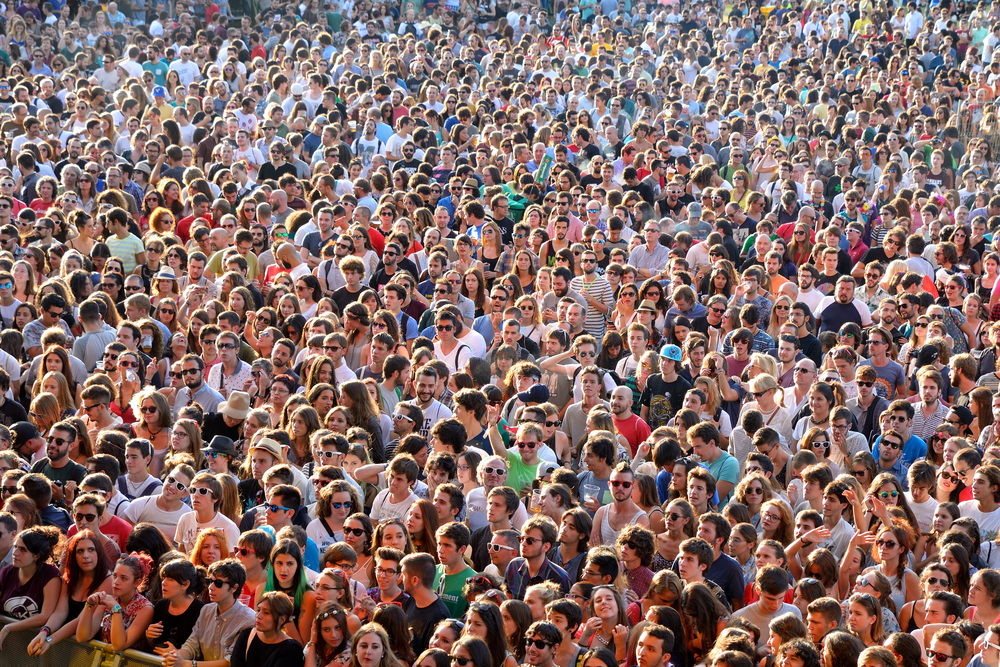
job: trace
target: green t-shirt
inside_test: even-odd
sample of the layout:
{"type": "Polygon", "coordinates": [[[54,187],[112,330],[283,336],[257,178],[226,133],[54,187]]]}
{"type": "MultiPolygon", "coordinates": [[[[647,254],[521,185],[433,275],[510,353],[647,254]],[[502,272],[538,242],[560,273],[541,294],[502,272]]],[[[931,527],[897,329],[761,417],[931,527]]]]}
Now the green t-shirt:
{"type": "Polygon", "coordinates": [[[462,618],[469,605],[462,595],[462,590],[467,579],[477,575],[476,571],[468,566],[457,574],[445,575],[445,565],[438,564],[436,568],[434,587],[437,594],[448,609],[451,618],[462,618]]]}
{"type": "Polygon", "coordinates": [[[516,449],[508,450],[508,470],[507,485],[519,493],[526,484],[530,484],[536,478],[538,463],[528,465],[523,462],[520,454],[516,449]]]}
{"type": "Polygon", "coordinates": [[[326,18],[329,28],[335,33],[340,32],[343,20],[343,16],[339,12],[329,11],[326,14],[326,18]]]}
{"type": "Polygon", "coordinates": [[[154,74],[155,85],[162,86],[166,84],[166,77],[168,70],[168,64],[161,59],[154,63],[148,61],[142,64],[142,68],[143,70],[154,74]]]}

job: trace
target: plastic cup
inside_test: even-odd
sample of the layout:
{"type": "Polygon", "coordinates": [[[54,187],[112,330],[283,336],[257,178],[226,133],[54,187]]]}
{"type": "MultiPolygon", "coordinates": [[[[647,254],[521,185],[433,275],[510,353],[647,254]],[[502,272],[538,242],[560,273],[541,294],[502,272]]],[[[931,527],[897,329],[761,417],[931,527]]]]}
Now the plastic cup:
{"type": "Polygon", "coordinates": [[[596,485],[590,484],[586,484],[582,485],[584,500],[588,502],[598,499],[598,495],[600,492],[600,487],[596,485]]]}
{"type": "Polygon", "coordinates": [[[242,604],[248,607],[252,596],[248,595],[241,595],[238,597],[238,601],[242,604]]]}

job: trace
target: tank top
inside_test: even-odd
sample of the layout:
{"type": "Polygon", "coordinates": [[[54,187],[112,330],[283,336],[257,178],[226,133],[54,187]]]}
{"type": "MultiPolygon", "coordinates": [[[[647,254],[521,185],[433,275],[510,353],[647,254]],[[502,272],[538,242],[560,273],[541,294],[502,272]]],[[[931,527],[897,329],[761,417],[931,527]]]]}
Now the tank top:
{"type": "MultiPolygon", "coordinates": [[[[603,515],[601,526],[601,533],[602,543],[606,545],[614,545],[620,532],[613,529],[610,524],[609,518],[611,506],[609,505],[603,515]]],[[[626,525],[634,525],[637,519],[641,516],[645,515],[645,511],[639,508],[626,525]]]]}

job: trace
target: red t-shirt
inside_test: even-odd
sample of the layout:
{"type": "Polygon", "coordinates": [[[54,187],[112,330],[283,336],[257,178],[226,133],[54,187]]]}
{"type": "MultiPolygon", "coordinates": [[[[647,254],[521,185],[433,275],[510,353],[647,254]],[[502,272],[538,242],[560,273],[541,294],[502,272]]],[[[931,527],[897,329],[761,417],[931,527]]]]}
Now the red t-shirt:
{"type": "MultiPolygon", "coordinates": [[[[128,537],[134,529],[130,524],[117,516],[113,516],[105,525],[101,526],[101,533],[118,546],[119,550],[124,553],[128,537]]],[[[67,537],[71,537],[79,531],[74,523],[67,532],[67,537]]]]}
{"type": "MultiPolygon", "coordinates": [[[[176,230],[177,234],[185,244],[190,240],[190,229],[195,219],[196,218],[192,215],[178,221],[176,225],[176,230]]],[[[210,228],[214,226],[212,218],[208,216],[202,216],[201,219],[206,221],[209,224],[210,228]]]]}
{"type": "Polygon", "coordinates": [[[619,434],[625,437],[629,444],[631,455],[635,456],[638,446],[649,437],[651,430],[648,424],[643,420],[633,413],[629,412],[629,417],[623,420],[619,420],[615,415],[614,422],[619,434]]]}

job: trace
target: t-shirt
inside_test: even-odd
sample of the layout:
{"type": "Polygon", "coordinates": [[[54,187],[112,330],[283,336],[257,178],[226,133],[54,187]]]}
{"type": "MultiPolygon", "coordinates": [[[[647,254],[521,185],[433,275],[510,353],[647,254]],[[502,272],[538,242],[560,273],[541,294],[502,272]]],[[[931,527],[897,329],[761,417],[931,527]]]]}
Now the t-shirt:
{"type": "Polygon", "coordinates": [[[858,366],[870,366],[874,368],[877,376],[873,391],[877,395],[891,402],[896,397],[895,393],[898,386],[903,386],[905,382],[905,373],[903,367],[898,363],[890,359],[885,366],[880,367],[875,365],[871,359],[865,359],[858,364],[858,366]]]}
{"type": "MultiPolygon", "coordinates": [[[[801,619],[802,615],[800,609],[794,605],[784,602],[777,612],[770,614],[765,612],[762,608],[760,602],[756,602],[734,612],[732,618],[742,618],[749,621],[759,628],[768,628],[771,621],[781,615],[787,613],[792,613],[797,617],[801,619]]],[[[768,633],[762,633],[756,647],[761,648],[766,642],[768,637],[768,633]]]]}
{"type": "Polygon", "coordinates": [[[932,528],[934,514],[939,504],[933,496],[929,495],[927,500],[922,503],[915,503],[910,492],[905,492],[905,496],[918,522],[919,530],[921,534],[928,534],[932,528]]]}
{"type": "Polygon", "coordinates": [[[411,492],[404,500],[397,504],[392,503],[389,489],[383,489],[376,497],[372,505],[370,517],[374,522],[378,523],[392,519],[404,519],[407,511],[411,505],[419,499],[416,495],[411,492]]]}
{"type": "Polygon", "coordinates": [[[157,527],[167,536],[176,536],[178,522],[183,515],[193,511],[188,506],[182,505],[180,509],[170,512],[162,510],[156,506],[156,501],[160,496],[146,496],[133,500],[123,516],[133,526],[139,523],[150,523],[157,527]]]}
{"type": "Polygon", "coordinates": [[[105,242],[113,256],[121,258],[125,274],[128,275],[132,273],[138,265],[136,261],[136,255],[144,253],[145,249],[141,240],[133,234],[129,234],[126,238],[121,239],[114,235],[110,235],[105,242]]]}
{"type": "Polygon", "coordinates": [[[414,603],[410,609],[406,610],[408,624],[411,631],[411,647],[417,656],[428,648],[428,644],[436,626],[440,621],[449,618],[449,609],[442,600],[436,599],[431,605],[421,608],[414,603]]]}
{"type": "Polygon", "coordinates": [[[445,565],[438,564],[436,568],[436,572],[434,584],[434,590],[448,609],[451,618],[462,618],[469,605],[461,593],[467,578],[478,575],[475,570],[467,566],[457,574],[445,575],[445,565]]]}
{"type": "Polygon", "coordinates": [[[981,541],[980,556],[989,567],[996,567],[991,563],[991,559],[996,560],[1000,555],[1000,545],[994,543],[1000,533],[1000,510],[987,513],[979,510],[977,500],[959,502],[960,516],[972,518],[980,529],[981,541]]]}
{"type": "Polygon", "coordinates": [[[18,574],[19,570],[13,565],[7,565],[0,572],[0,613],[17,620],[23,620],[41,613],[44,599],[43,593],[45,585],[53,579],[59,576],[59,569],[52,564],[47,563],[39,565],[34,575],[25,584],[21,585],[18,574]]]}
{"type": "Polygon", "coordinates": [[[215,516],[209,521],[205,523],[198,522],[196,512],[191,511],[182,515],[178,521],[174,541],[179,545],[183,545],[186,553],[192,554],[199,534],[206,529],[215,528],[223,532],[229,545],[236,545],[240,536],[240,531],[234,522],[220,512],[216,512],[215,516]]]}
{"type": "MultiPolygon", "coordinates": [[[[117,516],[112,516],[106,524],[100,526],[101,533],[118,546],[120,552],[124,552],[127,540],[134,528],[127,522],[117,516]]],[[[70,538],[78,532],[78,527],[74,524],[67,532],[67,537],[70,538]]],[[[106,510],[106,515],[111,510],[106,510]]]]}
{"type": "Polygon", "coordinates": [[[176,615],[172,615],[169,610],[170,601],[161,599],[154,606],[153,618],[152,623],[163,623],[162,633],[152,644],[152,648],[161,648],[166,647],[167,641],[175,647],[181,647],[190,635],[205,603],[195,598],[183,613],[176,615]]]}
{"type": "Polygon", "coordinates": [[[591,485],[596,486],[601,489],[599,496],[600,505],[605,505],[611,503],[613,499],[610,489],[610,478],[597,478],[595,474],[588,470],[578,474],[580,493],[582,498],[584,485],[591,485]]]}
{"type": "Polygon", "coordinates": [[[530,465],[524,463],[520,454],[516,449],[508,450],[508,470],[507,484],[518,493],[526,484],[530,484],[536,478],[538,465],[542,460],[530,465]]]}
{"type": "Polygon", "coordinates": [[[706,464],[709,470],[717,481],[724,481],[732,483],[734,486],[725,497],[721,498],[718,506],[720,510],[726,505],[731,498],[735,485],[739,480],[739,465],[735,457],[723,451],[718,459],[711,463],[706,464]]]}
{"type": "Polygon", "coordinates": [[[86,468],[71,460],[67,464],[60,468],[53,468],[50,464],[50,460],[46,457],[34,463],[31,468],[31,473],[40,473],[51,481],[63,484],[71,480],[76,482],[79,486],[88,473],[86,468]]]}
{"type": "Polygon", "coordinates": [[[646,386],[640,398],[640,404],[648,409],[647,421],[652,431],[666,425],[681,408],[685,394],[693,386],[686,380],[679,375],[672,383],[664,381],[662,375],[658,373],[652,375],[647,379],[646,386]]]}

